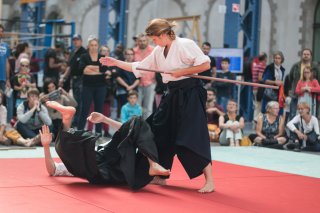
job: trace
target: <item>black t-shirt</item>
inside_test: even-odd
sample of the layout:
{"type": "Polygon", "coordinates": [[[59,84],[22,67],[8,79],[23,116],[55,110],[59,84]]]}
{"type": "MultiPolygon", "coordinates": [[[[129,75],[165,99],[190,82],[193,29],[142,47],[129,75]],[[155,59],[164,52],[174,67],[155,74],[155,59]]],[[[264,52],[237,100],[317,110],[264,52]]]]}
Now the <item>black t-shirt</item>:
{"type": "MultiPolygon", "coordinates": [[[[208,55],[208,57],[209,57],[211,61],[210,64],[210,69],[207,70],[200,73],[198,74],[202,76],[212,77],[212,68],[215,67],[216,67],[216,62],[214,57],[208,55]]],[[[202,80],[205,84],[211,82],[208,80],[202,80]]]]}
{"type": "Polygon", "coordinates": [[[70,75],[73,76],[81,76],[83,74],[82,70],[79,69],[80,59],[81,55],[86,53],[87,52],[85,48],[84,47],[80,47],[77,51],[71,53],[71,56],[69,61],[70,71],[70,75]]]}
{"type": "Polygon", "coordinates": [[[99,54],[98,56],[98,60],[96,61],[92,61],[90,56],[88,52],[86,53],[81,55],[80,60],[79,66],[79,70],[80,70],[82,74],[86,66],[91,65],[95,65],[100,67],[99,71],[104,74],[98,75],[89,75],[83,74],[83,86],[92,87],[98,87],[106,85],[105,73],[108,69],[108,67],[106,66],[102,66],[99,60],[103,56],[99,54]]]}
{"type": "MultiPolygon", "coordinates": [[[[119,68],[117,68],[115,73],[114,78],[121,77],[128,85],[132,85],[137,79],[133,73],[131,72],[129,72],[119,68]]],[[[126,89],[123,86],[118,83],[117,86],[123,89],[126,89]]]]}
{"type": "Polygon", "coordinates": [[[56,51],[53,49],[48,49],[45,55],[44,70],[44,76],[47,77],[54,78],[56,81],[59,80],[59,68],[50,68],[49,65],[49,59],[51,58],[55,59],[54,60],[56,64],[58,62],[57,55],[56,51]]]}

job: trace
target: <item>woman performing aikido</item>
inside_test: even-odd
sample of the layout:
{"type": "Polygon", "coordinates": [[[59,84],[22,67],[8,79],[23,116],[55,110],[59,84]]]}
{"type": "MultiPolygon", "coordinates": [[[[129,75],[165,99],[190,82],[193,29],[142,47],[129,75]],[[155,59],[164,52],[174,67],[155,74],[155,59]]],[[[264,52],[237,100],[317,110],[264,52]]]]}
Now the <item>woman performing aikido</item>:
{"type": "Polygon", "coordinates": [[[158,164],[158,155],[156,146],[149,125],[139,117],[135,117],[123,124],[113,120],[99,113],[94,112],[88,117],[88,121],[95,123],[104,123],[108,124],[117,130],[110,142],[103,146],[99,146],[97,151],[95,151],[95,143],[98,137],[90,132],[82,130],[76,131],[70,128],[75,111],[75,107],[65,106],[53,101],[47,101],[47,106],[60,112],[62,116],[62,126],[56,138],[55,147],[58,154],[63,163],[56,163],[51,156],[49,145],[51,144],[52,136],[48,126],[43,126],[40,132],[41,142],[44,148],[46,168],[50,176],[74,176],[87,179],[90,183],[97,184],[126,184],[131,188],[135,190],[142,188],[150,182],[157,175],[170,175],[170,170],[165,169],[158,164]]]}
{"type": "MultiPolygon", "coordinates": [[[[196,74],[209,69],[210,67],[210,60],[192,40],[184,38],[180,38],[175,35],[173,28],[175,24],[164,19],[155,19],[150,21],[145,31],[146,35],[157,45],[149,56],[140,62],[129,63],[109,57],[100,58],[100,63],[107,66],[116,66],[122,69],[134,73],[137,78],[141,76],[145,73],[138,68],[143,68],[159,70],[163,70],[167,72],[162,74],[163,82],[167,84],[168,89],[163,97],[157,110],[147,120],[151,127],[157,147],[159,155],[159,162],[162,166],[171,170],[174,157],[176,154],[190,178],[194,178],[202,174],[204,174],[206,180],[204,185],[198,192],[203,193],[214,192],[214,183],[212,173],[210,141],[208,133],[206,113],[206,91],[203,87],[201,80],[198,79],[185,77],[185,75],[196,74]]],[[[169,175],[161,175],[154,178],[153,182],[162,185],[166,184],[165,178],[169,178],[169,175]]]]}

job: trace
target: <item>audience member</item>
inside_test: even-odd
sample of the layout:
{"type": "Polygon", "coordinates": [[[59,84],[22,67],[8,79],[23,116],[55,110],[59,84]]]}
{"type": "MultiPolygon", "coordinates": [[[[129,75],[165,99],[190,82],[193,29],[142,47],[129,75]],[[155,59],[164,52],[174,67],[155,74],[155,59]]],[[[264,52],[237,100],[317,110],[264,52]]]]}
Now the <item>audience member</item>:
{"type": "MultiPolygon", "coordinates": [[[[233,99],[234,84],[229,83],[225,82],[221,82],[215,81],[214,84],[215,87],[217,92],[217,103],[221,105],[223,107],[224,111],[227,111],[227,104],[229,99],[233,99]]],[[[229,67],[230,63],[230,59],[228,58],[223,58],[221,62],[222,73],[217,73],[217,78],[225,79],[234,80],[235,78],[234,74],[230,72],[229,67]]]]}
{"type": "Polygon", "coordinates": [[[28,43],[24,42],[26,43],[21,43],[16,46],[15,57],[16,55],[15,68],[15,73],[18,73],[19,71],[21,59],[26,59],[30,62],[31,54],[28,43]]]}
{"type": "MultiPolygon", "coordinates": [[[[123,105],[127,103],[127,101],[128,93],[132,90],[137,90],[140,81],[138,77],[137,79],[134,74],[132,72],[128,72],[120,68],[117,68],[116,74],[115,79],[116,77],[117,85],[116,96],[118,103],[118,115],[120,115],[120,111],[123,105]]],[[[133,49],[130,48],[125,50],[125,61],[128,62],[133,62],[134,57],[134,53],[133,49]]]]}
{"type": "Polygon", "coordinates": [[[295,91],[298,96],[298,103],[305,102],[307,103],[310,108],[310,113],[315,116],[316,116],[316,107],[317,95],[320,91],[320,88],[318,80],[313,78],[313,75],[312,70],[310,66],[305,66],[303,70],[303,77],[298,82],[295,91]]]}
{"type": "Polygon", "coordinates": [[[285,119],[280,115],[279,114],[280,106],[279,108],[279,103],[275,101],[269,101],[266,107],[266,113],[258,117],[256,128],[256,134],[253,134],[249,136],[250,140],[253,141],[254,145],[272,148],[282,149],[283,145],[284,144],[285,144],[287,139],[286,138],[284,133],[285,123],[285,119]]]}
{"type": "Polygon", "coordinates": [[[23,102],[18,106],[17,111],[17,115],[18,121],[15,127],[20,134],[21,134],[23,138],[27,138],[34,139],[30,145],[35,145],[40,144],[40,140],[39,131],[42,125],[46,125],[50,126],[52,123],[51,119],[49,115],[46,107],[40,103],[39,98],[39,91],[35,88],[33,88],[28,91],[27,96],[27,100],[23,102]]]}
{"type": "MultiPolygon", "coordinates": [[[[94,111],[102,113],[103,109],[104,102],[107,92],[105,76],[108,69],[108,67],[104,67],[100,64],[99,59],[104,56],[99,54],[99,47],[98,40],[95,36],[91,35],[88,39],[88,53],[81,55],[79,69],[83,71],[83,80],[82,103],[82,110],[80,114],[80,118],[78,126],[78,129],[84,129],[87,120],[86,119],[89,114],[91,104],[93,101],[94,107],[94,111]]],[[[96,124],[95,129],[96,133],[102,133],[102,124],[96,124]]]]}
{"type": "MultiPolygon", "coordinates": [[[[141,75],[138,90],[139,96],[138,103],[142,106],[143,110],[143,118],[145,119],[149,117],[152,113],[153,111],[153,105],[155,97],[155,90],[156,84],[155,73],[153,72],[146,72],[146,71],[141,75]]],[[[149,43],[148,37],[144,34],[140,34],[138,37],[138,45],[134,50],[134,61],[141,61],[151,54],[153,50],[153,48],[149,43]]]]}
{"type": "Polygon", "coordinates": [[[30,74],[30,63],[29,59],[23,57],[20,61],[18,68],[18,72],[13,78],[13,86],[14,90],[15,106],[16,108],[24,101],[27,99],[27,91],[31,88],[36,88],[36,84],[34,79],[30,74]]]}
{"type": "Polygon", "coordinates": [[[296,115],[297,111],[298,96],[295,92],[295,89],[299,80],[302,79],[303,75],[303,71],[305,66],[311,66],[313,77],[319,81],[320,79],[320,71],[317,62],[313,62],[312,59],[312,52],[310,49],[306,48],[302,50],[301,55],[301,60],[293,65],[291,69],[289,74],[289,78],[291,83],[290,98],[291,96],[290,113],[290,119],[291,119],[296,115]]]}
{"type": "MultiPolygon", "coordinates": [[[[267,54],[266,53],[262,53],[257,57],[255,57],[252,61],[251,66],[252,78],[252,82],[255,83],[261,83],[263,74],[266,67],[267,58],[267,54]]],[[[264,88],[259,88],[255,86],[253,87],[254,103],[254,115],[253,117],[256,122],[261,111],[261,98],[258,97],[258,90],[260,93],[264,91],[264,88]]]]}
{"type": "MultiPolygon", "coordinates": [[[[209,57],[211,61],[210,64],[210,69],[207,70],[203,72],[199,73],[199,75],[203,76],[212,77],[216,77],[216,63],[215,58],[209,55],[211,48],[211,44],[208,42],[204,42],[202,45],[202,49],[203,53],[209,57]]],[[[202,80],[204,83],[206,88],[212,87],[211,86],[212,81],[208,80],[202,80]]]]}
{"type": "Polygon", "coordinates": [[[238,111],[237,103],[234,99],[229,99],[227,103],[227,112],[224,116],[220,116],[219,119],[219,127],[224,130],[223,131],[220,135],[220,143],[221,145],[240,146],[240,141],[242,140],[243,136],[242,130],[245,126],[244,122],[244,118],[239,115],[237,115],[237,109],[238,111]]]}
{"type": "Polygon", "coordinates": [[[220,133],[221,131],[219,127],[219,118],[220,116],[224,116],[225,114],[222,107],[216,103],[216,93],[214,89],[212,88],[208,88],[207,90],[207,94],[206,109],[208,121],[208,127],[210,139],[211,142],[217,142],[219,139],[220,133]]]}
{"type": "Polygon", "coordinates": [[[127,96],[128,103],[125,104],[121,109],[121,121],[122,123],[126,122],[132,118],[134,116],[142,116],[142,111],[141,106],[137,103],[138,97],[138,93],[135,91],[133,90],[129,92],[127,96]]]}
{"type": "MultiPolygon", "coordinates": [[[[263,74],[263,81],[265,84],[278,86],[282,86],[283,85],[285,70],[282,64],[284,61],[284,57],[282,52],[280,51],[276,51],[273,55],[273,63],[269,64],[266,68],[263,74]]],[[[280,87],[279,90],[275,90],[270,88],[265,88],[261,106],[261,112],[264,113],[266,112],[266,106],[269,101],[278,101],[280,93],[279,94],[280,89],[280,87]]],[[[280,109],[280,114],[282,114],[284,109],[280,109]]],[[[283,105],[279,107],[283,108],[283,105]]]]}
{"type": "Polygon", "coordinates": [[[292,149],[295,151],[300,151],[300,149],[307,151],[320,151],[319,134],[320,136],[318,119],[315,116],[311,115],[310,108],[307,102],[302,102],[298,104],[298,110],[299,114],[297,115],[291,120],[287,124],[288,129],[289,127],[290,133],[290,142],[283,147],[286,149],[292,149]]]}

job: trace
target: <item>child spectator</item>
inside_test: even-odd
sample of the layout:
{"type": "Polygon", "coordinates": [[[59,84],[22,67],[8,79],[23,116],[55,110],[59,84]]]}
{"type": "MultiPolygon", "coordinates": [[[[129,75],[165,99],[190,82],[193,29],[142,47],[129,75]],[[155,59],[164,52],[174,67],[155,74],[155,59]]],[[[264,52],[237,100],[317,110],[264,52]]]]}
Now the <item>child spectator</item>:
{"type": "Polygon", "coordinates": [[[128,99],[127,97],[128,102],[121,108],[121,121],[122,123],[126,122],[134,116],[141,116],[142,114],[142,109],[140,105],[138,104],[137,103],[138,98],[138,94],[137,92],[133,90],[128,93],[128,99]]]}
{"type": "MultiPolygon", "coordinates": [[[[225,82],[214,82],[215,87],[217,92],[217,103],[221,105],[223,107],[224,111],[226,111],[228,100],[233,98],[233,96],[234,84],[232,84],[225,82]]],[[[233,74],[229,71],[230,59],[228,58],[223,58],[221,62],[222,73],[217,73],[217,78],[227,79],[234,80],[235,78],[234,74],[233,74]]]]}
{"type": "Polygon", "coordinates": [[[36,86],[36,84],[33,78],[31,77],[30,72],[30,63],[29,59],[23,58],[22,58],[19,65],[18,72],[13,78],[14,94],[14,95],[16,102],[15,107],[17,108],[21,103],[27,99],[27,92],[29,88],[35,88],[36,86]]]}
{"type": "Polygon", "coordinates": [[[317,101],[316,97],[316,93],[320,93],[320,88],[318,80],[313,78],[313,74],[312,70],[310,66],[305,66],[303,70],[303,78],[298,81],[297,86],[295,91],[298,96],[298,103],[306,102],[310,108],[311,112],[311,114],[315,116],[316,114],[316,101],[317,101]]]}

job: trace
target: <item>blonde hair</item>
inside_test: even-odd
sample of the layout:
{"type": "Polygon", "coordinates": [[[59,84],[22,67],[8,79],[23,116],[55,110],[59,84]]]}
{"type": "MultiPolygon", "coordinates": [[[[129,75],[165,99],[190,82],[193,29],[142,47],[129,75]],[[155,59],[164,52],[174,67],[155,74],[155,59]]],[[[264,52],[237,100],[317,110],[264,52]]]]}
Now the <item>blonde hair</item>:
{"type": "Polygon", "coordinates": [[[168,20],[164,19],[154,19],[152,20],[151,20],[145,30],[146,35],[149,36],[159,36],[162,34],[167,34],[173,41],[176,37],[175,33],[173,30],[173,26],[174,28],[177,24],[174,22],[169,22],[168,20]]]}
{"type": "Polygon", "coordinates": [[[304,75],[304,71],[307,70],[309,70],[311,74],[310,79],[312,82],[313,78],[313,71],[311,66],[308,65],[304,67],[303,71],[302,80],[305,81],[307,80],[304,75]]]}
{"type": "Polygon", "coordinates": [[[91,42],[91,41],[95,40],[98,44],[99,43],[98,39],[96,35],[89,35],[88,40],[87,38],[87,42],[88,46],[91,42]]]}
{"type": "Polygon", "coordinates": [[[304,109],[308,109],[308,113],[310,113],[310,105],[309,107],[308,103],[304,102],[300,102],[298,105],[298,109],[300,107],[304,109]]]}
{"type": "Polygon", "coordinates": [[[25,58],[21,58],[20,63],[21,64],[28,64],[29,66],[30,62],[29,59],[25,58]]]}

